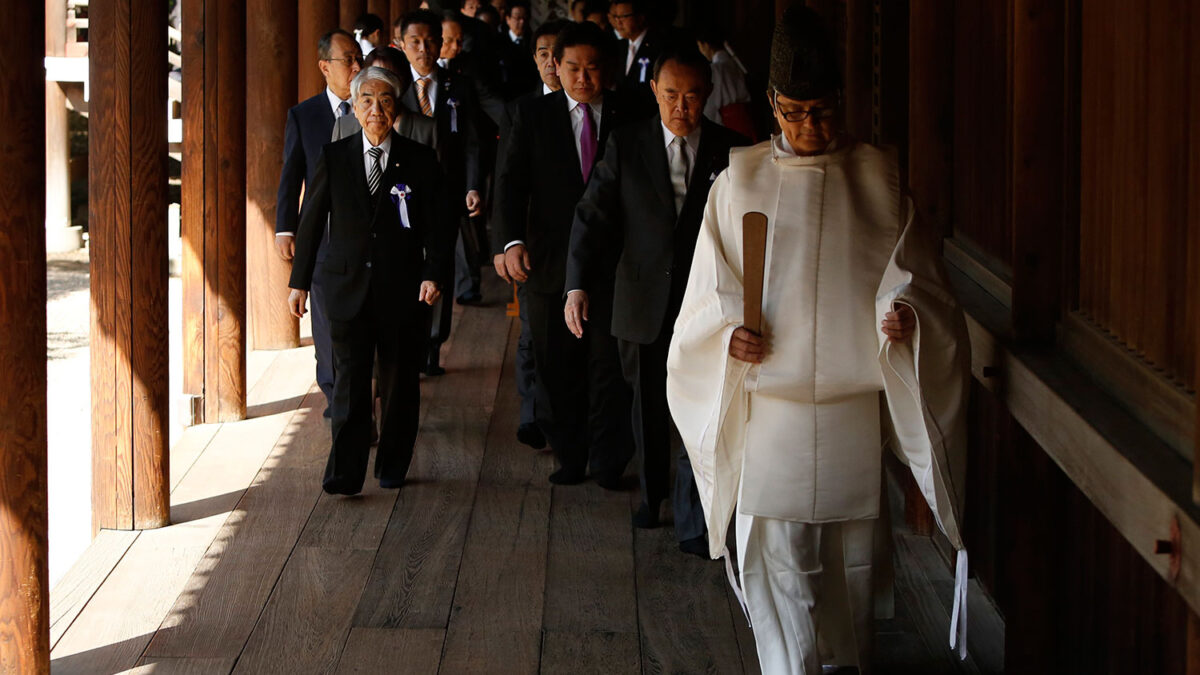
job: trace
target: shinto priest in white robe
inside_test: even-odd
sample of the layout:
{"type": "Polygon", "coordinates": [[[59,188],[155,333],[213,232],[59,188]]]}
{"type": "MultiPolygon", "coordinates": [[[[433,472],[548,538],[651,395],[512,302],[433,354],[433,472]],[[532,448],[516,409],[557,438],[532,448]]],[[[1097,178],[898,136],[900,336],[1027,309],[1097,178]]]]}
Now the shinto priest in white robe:
{"type": "Polygon", "coordinates": [[[671,412],[689,453],[707,522],[711,557],[729,556],[724,540],[732,517],[755,517],[795,523],[846,524],[879,516],[883,438],[912,472],[943,533],[958,552],[950,644],[965,656],[967,559],[961,530],[965,480],[965,419],[970,357],[963,316],[949,288],[935,236],[916,227],[911,202],[901,194],[896,157],[870,145],[851,141],[820,156],[796,156],[779,135],[771,141],[732,151],[730,165],[712,186],[669,356],[667,390],[671,412]],[[729,356],[730,334],[743,323],[742,216],[754,210],[768,215],[762,313],[768,352],[762,364],[752,365],[729,356]],[[879,329],[884,315],[898,303],[908,304],[916,315],[916,329],[908,342],[891,343],[879,329]]]}

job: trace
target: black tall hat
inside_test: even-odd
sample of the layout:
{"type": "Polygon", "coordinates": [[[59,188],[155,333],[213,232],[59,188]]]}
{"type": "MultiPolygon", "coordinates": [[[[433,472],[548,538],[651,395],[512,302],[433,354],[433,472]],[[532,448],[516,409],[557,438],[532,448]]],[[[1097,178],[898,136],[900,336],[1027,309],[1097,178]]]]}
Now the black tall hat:
{"type": "Polygon", "coordinates": [[[770,85],[782,95],[798,100],[814,100],[830,95],[841,89],[841,79],[835,51],[831,40],[819,15],[809,8],[799,4],[792,4],[776,25],[772,41],[770,71],[770,85]]]}

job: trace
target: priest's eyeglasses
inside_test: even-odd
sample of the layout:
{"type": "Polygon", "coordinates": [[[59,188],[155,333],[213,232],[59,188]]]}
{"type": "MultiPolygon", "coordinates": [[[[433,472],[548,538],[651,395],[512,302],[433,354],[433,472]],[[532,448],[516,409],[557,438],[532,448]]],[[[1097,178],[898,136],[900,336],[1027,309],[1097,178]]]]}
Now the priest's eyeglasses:
{"type": "Polygon", "coordinates": [[[777,93],[773,92],[772,101],[775,108],[786,121],[791,122],[800,122],[810,118],[814,121],[821,121],[831,119],[836,113],[836,107],[832,107],[814,106],[807,109],[800,109],[788,110],[781,107],[777,99],[777,93]]]}

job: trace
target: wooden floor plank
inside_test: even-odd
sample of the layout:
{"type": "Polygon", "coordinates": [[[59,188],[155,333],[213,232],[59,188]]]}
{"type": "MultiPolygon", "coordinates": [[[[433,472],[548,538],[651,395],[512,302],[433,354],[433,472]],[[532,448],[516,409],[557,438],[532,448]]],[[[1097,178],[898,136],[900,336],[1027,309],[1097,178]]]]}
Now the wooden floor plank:
{"type": "Polygon", "coordinates": [[[912,620],[912,627],[926,646],[927,656],[927,673],[979,673],[978,668],[970,656],[966,661],[960,661],[947,645],[950,621],[949,615],[920,563],[924,559],[928,562],[936,556],[937,566],[928,571],[932,574],[940,574],[939,569],[944,570],[944,563],[928,537],[910,534],[899,534],[894,539],[897,547],[896,568],[897,614],[901,611],[899,605],[903,602],[907,614],[912,620]]]}
{"type": "Polygon", "coordinates": [[[183,430],[178,440],[173,443],[170,452],[170,489],[174,490],[187,472],[215,436],[221,425],[217,424],[203,424],[189,427],[183,430]]]}
{"type": "Polygon", "coordinates": [[[638,639],[635,633],[596,631],[573,632],[569,631],[545,631],[540,672],[544,675],[634,675],[641,672],[638,639]]]}
{"type": "Polygon", "coordinates": [[[723,563],[680,553],[673,531],[669,528],[635,531],[636,582],[643,673],[734,673],[742,671],[742,660],[725,593],[726,577],[723,563]]]}
{"type": "Polygon", "coordinates": [[[573,486],[554,486],[552,494],[547,571],[544,628],[549,631],[584,633],[594,631],[616,632],[637,636],[637,622],[629,494],[606,491],[592,484],[573,486]]]}
{"type": "Polygon", "coordinates": [[[539,667],[550,496],[550,487],[480,485],[478,489],[454,598],[442,667],[443,671],[451,673],[489,672],[536,673],[539,667]]]}
{"type": "Polygon", "coordinates": [[[346,581],[366,578],[373,556],[373,552],[315,548],[298,548],[288,561],[278,585],[248,641],[234,672],[255,674],[332,672],[336,666],[350,628],[350,621],[362,589],[361,584],[346,581]]]}
{"type": "Polygon", "coordinates": [[[262,380],[270,383],[263,396],[280,411],[263,417],[222,426],[172,493],[172,526],[141,533],[56,645],[51,655],[56,672],[121,672],[135,666],[152,637],[174,605],[228,517],[269,456],[312,382],[312,377],[296,373],[302,350],[294,350],[288,358],[275,358],[262,380]]]}
{"type": "Polygon", "coordinates": [[[742,672],[749,674],[757,673],[761,671],[752,629],[738,600],[727,580],[725,588],[725,596],[737,641],[742,664],[742,672]]]}
{"type": "Polygon", "coordinates": [[[101,530],[84,553],[52,589],[50,599],[50,636],[52,649],[120,561],[137,538],[138,531],[101,530]]]}
{"type": "Polygon", "coordinates": [[[446,631],[438,629],[385,629],[356,627],[352,629],[338,664],[337,675],[392,675],[398,672],[410,673],[414,675],[433,675],[437,674],[446,631]]]}
{"type": "Polygon", "coordinates": [[[137,667],[127,672],[131,675],[227,675],[234,669],[235,659],[203,658],[149,657],[141,660],[137,667]]]}
{"type": "Polygon", "coordinates": [[[548,485],[547,478],[556,468],[552,452],[548,446],[539,451],[521,443],[515,438],[519,423],[521,401],[516,392],[515,359],[516,345],[520,330],[519,321],[513,321],[508,333],[508,344],[486,441],[486,450],[480,476],[480,482],[499,485],[548,485]]]}

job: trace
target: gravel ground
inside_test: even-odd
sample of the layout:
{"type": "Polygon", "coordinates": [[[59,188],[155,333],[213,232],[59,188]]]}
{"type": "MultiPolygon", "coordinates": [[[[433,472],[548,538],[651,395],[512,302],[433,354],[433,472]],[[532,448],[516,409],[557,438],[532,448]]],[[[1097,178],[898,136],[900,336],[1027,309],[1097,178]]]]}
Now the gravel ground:
{"type": "MultiPolygon", "coordinates": [[[[47,262],[47,337],[50,578],[52,588],[91,542],[91,481],[89,317],[89,285],[88,252],[87,248],[64,254],[49,254],[47,262]]],[[[172,384],[172,399],[170,411],[170,440],[174,441],[182,429],[180,422],[181,398],[177,391],[181,375],[181,351],[179,340],[181,287],[179,278],[169,279],[170,323],[170,376],[172,384]]]]}

